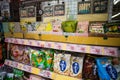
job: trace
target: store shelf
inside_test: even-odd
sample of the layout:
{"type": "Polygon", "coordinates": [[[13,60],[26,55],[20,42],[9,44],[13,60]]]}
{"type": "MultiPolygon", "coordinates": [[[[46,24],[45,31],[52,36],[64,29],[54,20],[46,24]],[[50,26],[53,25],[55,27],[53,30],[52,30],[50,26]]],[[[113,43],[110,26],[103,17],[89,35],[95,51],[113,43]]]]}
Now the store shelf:
{"type": "Polygon", "coordinates": [[[71,36],[73,35],[69,36],[69,34],[67,38],[66,39],[65,35],[61,35],[57,36],[59,35],[47,34],[42,34],[41,36],[41,40],[51,41],[64,42],[73,43],[78,44],[93,45],[109,46],[120,46],[120,38],[113,38],[107,37],[109,38],[105,39],[102,37],[85,37],[81,36],[83,37],[79,36],[73,36],[75,35],[71,36]]]}
{"type": "Polygon", "coordinates": [[[42,70],[38,68],[33,67],[31,66],[25,65],[21,63],[9,60],[5,60],[5,63],[4,64],[12,67],[15,68],[28,72],[34,74],[44,77],[56,80],[81,80],[76,78],[75,78],[67,76],[62,75],[52,72],[46,70],[42,70]]]}
{"type": "Polygon", "coordinates": [[[49,48],[61,50],[70,51],[74,52],[87,53],[99,55],[114,56],[118,56],[118,48],[116,47],[111,47],[97,46],[84,45],[76,44],[65,43],[57,42],[44,41],[34,40],[24,39],[10,38],[5,38],[5,42],[17,44],[19,44],[31,46],[41,47],[45,48],[49,48]]]}
{"type": "Polygon", "coordinates": [[[29,18],[20,18],[20,22],[36,22],[36,17],[31,17],[29,18]]]}

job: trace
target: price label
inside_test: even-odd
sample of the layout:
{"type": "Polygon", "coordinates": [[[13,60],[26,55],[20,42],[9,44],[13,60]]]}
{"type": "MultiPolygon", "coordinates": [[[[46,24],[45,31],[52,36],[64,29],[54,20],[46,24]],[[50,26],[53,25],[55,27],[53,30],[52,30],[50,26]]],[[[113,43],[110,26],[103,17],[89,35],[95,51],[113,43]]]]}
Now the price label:
{"type": "Polygon", "coordinates": [[[90,52],[90,53],[97,54],[102,54],[102,47],[92,46],[91,45],[90,52]]]}
{"type": "Polygon", "coordinates": [[[23,65],[22,64],[18,64],[17,68],[21,70],[23,70],[23,65]]]}
{"type": "Polygon", "coordinates": [[[15,68],[17,68],[18,64],[17,62],[12,62],[12,66],[15,68]]]}
{"type": "Polygon", "coordinates": [[[31,67],[27,65],[24,65],[23,68],[24,71],[31,72],[31,67]]]}
{"type": "Polygon", "coordinates": [[[50,71],[42,70],[39,75],[43,76],[44,77],[51,78],[51,72],[50,71]]]}

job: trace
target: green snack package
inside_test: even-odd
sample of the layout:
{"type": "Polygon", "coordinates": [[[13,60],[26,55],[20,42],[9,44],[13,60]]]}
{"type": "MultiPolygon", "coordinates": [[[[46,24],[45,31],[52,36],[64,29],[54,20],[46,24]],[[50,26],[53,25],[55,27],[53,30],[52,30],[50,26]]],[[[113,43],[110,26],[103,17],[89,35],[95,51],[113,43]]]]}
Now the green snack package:
{"type": "Polygon", "coordinates": [[[4,80],[14,80],[13,77],[14,79],[14,74],[12,73],[7,73],[7,75],[4,80]]]}
{"type": "Polygon", "coordinates": [[[13,70],[14,76],[14,80],[23,80],[24,72],[15,68],[13,70]]]}
{"type": "Polygon", "coordinates": [[[62,28],[64,32],[72,32],[72,33],[76,31],[77,23],[77,21],[65,21],[63,22],[62,23],[62,28]]]}
{"type": "Polygon", "coordinates": [[[51,50],[45,50],[46,58],[46,69],[49,70],[53,71],[53,62],[54,54],[54,50],[50,49],[51,50]]]}
{"type": "Polygon", "coordinates": [[[35,50],[31,49],[31,62],[32,66],[39,68],[45,69],[45,53],[44,52],[39,50],[35,50]]]}

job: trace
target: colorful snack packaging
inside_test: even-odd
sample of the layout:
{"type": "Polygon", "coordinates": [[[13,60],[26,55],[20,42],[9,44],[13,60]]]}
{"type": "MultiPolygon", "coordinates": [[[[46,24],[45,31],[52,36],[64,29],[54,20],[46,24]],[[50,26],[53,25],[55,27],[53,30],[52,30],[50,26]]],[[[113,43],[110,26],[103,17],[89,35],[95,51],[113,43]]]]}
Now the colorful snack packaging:
{"type": "Polygon", "coordinates": [[[64,32],[68,32],[71,33],[69,32],[74,33],[76,31],[77,23],[77,21],[65,21],[63,22],[62,23],[62,28],[64,32]]]}
{"type": "Polygon", "coordinates": [[[96,62],[98,70],[98,74],[101,80],[110,80],[111,79],[106,69],[108,62],[108,58],[96,58],[96,62]]]}
{"type": "Polygon", "coordinates": [[[14,76],[14,80],[23,80],[24,72],[20,70],[14,68],[13,70],[14,76]]]}
{"type": "Polygon", "coordinates": [[[83,64],[84,55],[82,54],[80,55],[72,56],[71,59],[71,63],[70,76],[78,78],[82,78],[82,74],[83,64]]]}
{"type": "Polygon", "coordinates": [[[92,33],[102,33],[100,34],[104,33],[104,26],[105,22],[91,22],[89,28],[89,32],[92,33]]]}
{"type": "Polygon", "coordinates": [[[46,65],[45,67],[45,61],[46,61],[45,57],[45,53],[44,52],[37,49],[30,49],[31,55],[31,65],[38,68],[45,69],[46,65]]]}
{"type": "Polygon", "coordinates": [[[88,29],[89,23],[88,21],[84,21],[82,22],[78,22],[76,32],[79,33],[88,33],[88,29]]]}
{"type": "Polygon", "coordinates": [[[53,64],[54,54],[54,50],[50,49],[51,50],[44,50],[46,59],[46,68],[47,70],[51,70],[52,72],[53,68],[53,64]]]}
{"type": "Polygon", "coordinates": [[[95,58],[89,56],[85,56],[83,67],[83,79],[88,80],[86,79],[91,80],[99,80],[97,69],[97,64],[96,66],[95,58]]]}
{"type": "Polygon", "coordinates": [[[52,23],[53,28],[53,32],[62,32],[62,30],[61,25],[62,21],[58,19],[57,20],[53,20],[52,23]]]}
{"type": "Polygon", "coordinates": [[[54,72],[58,73],[58,68],[59,64],[58,63],[59,61],[58,54],[59,56],[58,51],[55,51],[54,56],[54,64],[53,68],[54,72]]]}
{"type": "Polygon", "coordinates": [[[25,46],[18,45],[14,44],[11,44],[10,49],[10,58],[15,61],[22,62],[23,62],[23,55],[25,47],[25,46]]]}
{"type": "Polygon", "coordinates": [[[54,59],[59,58],[53,62],[55,63],[54,66],[55,64],[54,70],[57,69],[57,72],[64,75],[69,75],[70,73],[70,62],[71,54],[62,53],[58,53],[60,54],[57,54],[57,56],[55,55],[54,59]]]}
{"type": "Polygon", "coordinates": [[[22,45],[11,44],[11,48],[10,51],[11,49],[10,54],[10,58],[13,60],[26,64],[30,64],[30,60],[28,48],[22,45]]]}
{"type": "Polygon", "coordinates": [[[23,59],[22,63],[26,64],[30,64],[30,55],[29,57],[30,54],[29,49],[26,45],[25,50],[23,53],[23,57],[22,61],[23,59]]]}
{"type": "Polygon", "coordinates": [[[120,58],[116,57],[118,58],[114,58],[112,59],[112,63],[115,69],[117,70],[118,76],[116,80],[120,80],[120,58]]]}

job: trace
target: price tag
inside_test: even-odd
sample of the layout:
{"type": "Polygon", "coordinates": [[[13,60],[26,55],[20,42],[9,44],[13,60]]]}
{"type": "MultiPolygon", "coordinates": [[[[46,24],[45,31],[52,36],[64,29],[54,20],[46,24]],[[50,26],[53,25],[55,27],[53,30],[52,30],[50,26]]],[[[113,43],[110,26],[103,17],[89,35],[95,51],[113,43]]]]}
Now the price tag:
{"type": "Polygon", "coordinates": [[[24,71],[31,72],[31,66],[25,65],[24,64],[23,69],[24,71]]]}
{"type": "Polygon", "coordinates": [[[5,64],[8,65],[9,65],[9,61],[7,60],[5,60],[5,64]]]}
{"type": "Polygon", "coordinates": [[[119,50],[117,48],[113,48],[105,47],[104,50],[105,55],[118,56],[117,51],[119,50]]]}
{"type": "Polygon", "coordinates": [[[51,78],[51,72],[50,71],[42,70],[39,75],[44,77],[51,78]]]}
{"type": "Polygon", "coordinates": [[[17,67],[18,69],[23,70],[23,65],[19,63],[17,67]]]}
{"type": "Polygon", "coordinates": [[[15,68],[17,68],[18,64],[17,62],[12,62],[12,66],[15,68]]]}
{"type": "Polygon", "coordinates": [[[50,42],[46,42],[45,45],[46,48],[51,48],[52,47],[52,43],[50,42]]]}
{"type": "Polygon", "coordinates": [[[90,53],[97,54],[102,54],[102,47],[95,46],[91,46],[90,49],[90,53]]]}
{"type": "Polygon", "coordinates": [[[61,50],[62,48],[62,43],[55,43],[55,49],[57,49],[61,50]]]}
{"type": "Polygon", "coordinates": [[[87,51],[87,47],[83,45],[79,45],[76,47],[78,52],[81,52],[86,53],[87,51]]]}
{"type": "Polygon", "coordinates": [[[45,46],[45,42],[41,41],[40,43],[40,47],[44,47],[45,46]]]}
{"type": "Polygon", "coordinates": [[[76,51],[77,49],[77,45],[71,44],[67,44],[67,46],[66,50],[72,51],[76,51]]]}

